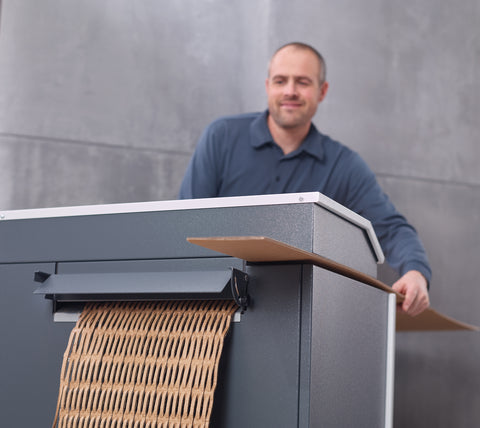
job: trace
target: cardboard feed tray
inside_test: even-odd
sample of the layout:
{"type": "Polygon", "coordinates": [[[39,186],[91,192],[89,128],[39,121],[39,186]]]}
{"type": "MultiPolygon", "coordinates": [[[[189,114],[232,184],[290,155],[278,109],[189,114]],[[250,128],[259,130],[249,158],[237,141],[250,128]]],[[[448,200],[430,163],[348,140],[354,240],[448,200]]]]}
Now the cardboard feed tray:
{"type": "MultiPolygon", "coordinates": [[[[283,242],[266,237],[258,236],[242,236],[238,237],[206,237],[186,238],[189,242],[211,250],[215,251],[250,262],[290,262],[294,261],[310,263],[336,273],[390,293],[395,293],[398,302],[404,301],[404,295],[394,291],[391,287],[368,275],[344,265],[333,261],[319,255],[289,245],[283,242]]],[[[423,331],[427,330],[434,331],[463,330],[478,331],[478,327],[467,324],[447,316],[431,308],[429,308],[418,316],[412,317],[400,311],[397,311],[396,327],[397,331],[423,331]]]]}

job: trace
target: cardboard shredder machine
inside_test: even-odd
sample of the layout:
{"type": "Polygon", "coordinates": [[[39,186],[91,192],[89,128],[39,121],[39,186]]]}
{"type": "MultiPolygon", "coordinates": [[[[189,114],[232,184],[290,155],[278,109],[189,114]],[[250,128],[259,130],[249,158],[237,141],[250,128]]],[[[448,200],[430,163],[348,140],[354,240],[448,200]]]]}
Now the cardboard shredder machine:
{"type": "Polygon", "coordinates": [[[1,347],[0,374],[0,403],[3,426],[47,426],[51,424],[55,407],[62,356],[71,330],[86,301],[234,299],[239,306],[226,337],[221,358],[210,426],[231,428],[356,426],[387,427],[392,425],[395,319],[395,295],[298,257],[288,260],[261,246],[265,239],[308,253],[321,256],[333,263],[375,278],[378,263],[383,261],[383,254],[369,222],[319,193],[292,194],[121,204],[0,212],[0,327],[1,347]],[[208,249],[211,236],[228,249],[221,252],[208,249]],[[229,255],[229,240],[229,236],[241,250],[229,255]],[[266,257],[257,259],[248,255],[259,252],[266,257]]]}

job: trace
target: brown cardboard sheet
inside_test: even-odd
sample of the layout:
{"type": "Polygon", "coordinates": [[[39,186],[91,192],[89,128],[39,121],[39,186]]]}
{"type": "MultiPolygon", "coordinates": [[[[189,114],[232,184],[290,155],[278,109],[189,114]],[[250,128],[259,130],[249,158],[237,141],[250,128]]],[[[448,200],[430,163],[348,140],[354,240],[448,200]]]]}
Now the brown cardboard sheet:
{"type": "Polygon", "coordinates": [[[100,427],[185,427],[206,428],[210,426],[215,390],[218,383],[218,370],[225,337],[229,329],[232,317],[238,307],[233,300],[219,300],[177,301],[118,302],[95,302],[87,303],[69,338],[62,365],[57,406],[53,427],[63,428],[100,427]]]}
{"type": "MultiPolygon", "coordinates": [[[[289,245],[283,242],[266,237],[258,236],[242,236],[238,237],[210,237],[186,238],[189,242],[224,254],[251,262],[283,262],[300,261],[307,262],[388,292],[396,294],[398,302],[404,301],[404,296],[394,291],[391,287],[372,277],[349,267],[333,261],[319,255],[289,245]]],[[[396,327],[397,331],[452,330],[465,330],[478,331],[479,328],[456,320],[440,313],[429,307],[426,311],[416,317],[412,317],[398,310],[396,327]]]]}

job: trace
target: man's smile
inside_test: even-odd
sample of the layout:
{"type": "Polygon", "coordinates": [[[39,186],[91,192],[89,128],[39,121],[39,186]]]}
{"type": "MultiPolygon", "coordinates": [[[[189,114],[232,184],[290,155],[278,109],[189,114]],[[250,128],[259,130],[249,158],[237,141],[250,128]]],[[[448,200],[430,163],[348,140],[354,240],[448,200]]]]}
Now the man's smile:
{"type": "Polygon", "coordinates": [[[279,103],[281,107],[288,108],[298,108],[304,105],[303,104],[303,103],[299,101],[296,101],[288,100],[286,101],[282,101],[279,103]]]}

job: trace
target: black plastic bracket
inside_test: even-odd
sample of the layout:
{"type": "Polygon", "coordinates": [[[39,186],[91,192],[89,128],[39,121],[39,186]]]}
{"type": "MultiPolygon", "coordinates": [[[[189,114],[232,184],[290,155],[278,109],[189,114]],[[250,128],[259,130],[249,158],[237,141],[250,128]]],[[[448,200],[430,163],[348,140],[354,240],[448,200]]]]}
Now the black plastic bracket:
{"type": "Polygon", "coordinates": [[[46,281],[51,275],[51,274],[40,271],[36,271],[34,274],[34,281],[37,282],[42,283],[46,281]]]}
{"type": "Polygon", "coordinates": [[[232,268],[231,285],[231,289],[232,295],[235,301],[241,309],[242,314],[246,311],[249,304],[250,300],[248,293],[248,285],[249,279],[248,275],[240,270],[232,268]]]}

